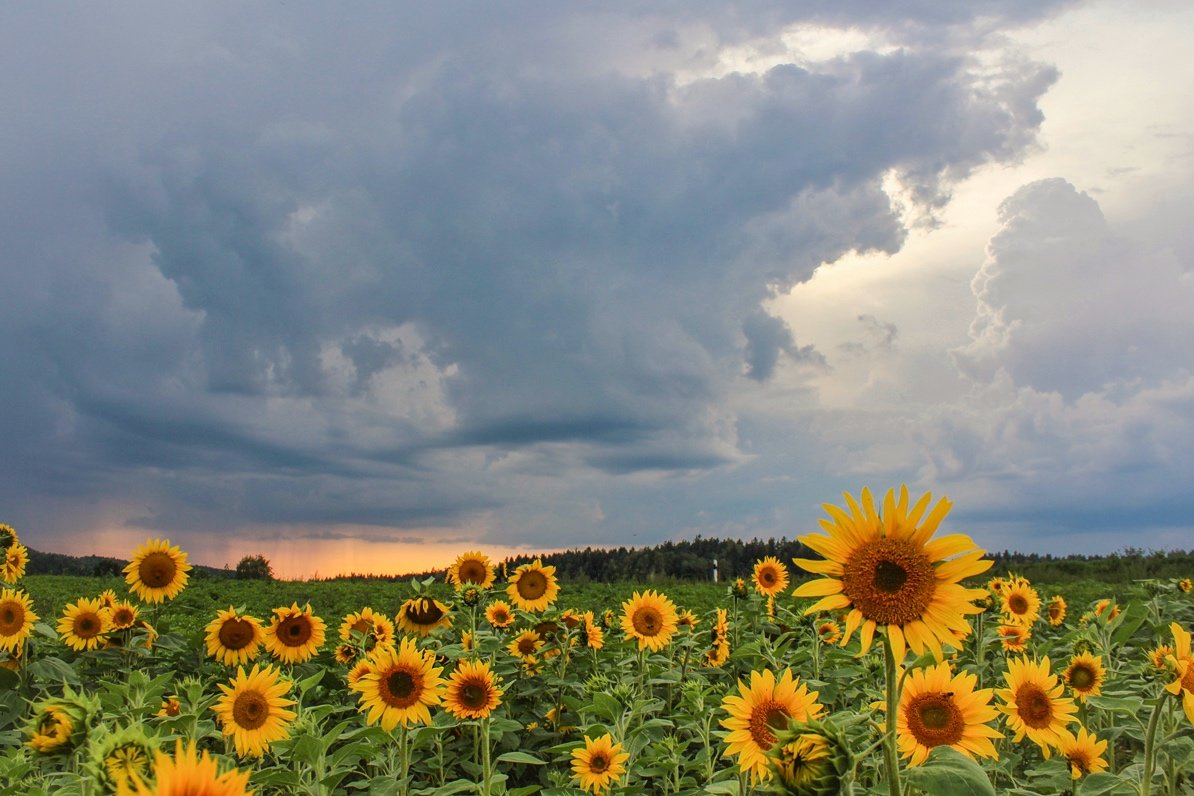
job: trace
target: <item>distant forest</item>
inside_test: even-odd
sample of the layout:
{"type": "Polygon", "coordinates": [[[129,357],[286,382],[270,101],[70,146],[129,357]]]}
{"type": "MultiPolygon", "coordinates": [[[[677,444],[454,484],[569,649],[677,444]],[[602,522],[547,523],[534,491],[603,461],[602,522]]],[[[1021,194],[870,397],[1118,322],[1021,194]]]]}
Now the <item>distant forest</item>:
{"type": "MultiPolygon", "coordinates": [[[[797,541],[785,539],[749,540],[706,538],[699,536],[691,540],[670,542],[648,547],[587,548],[537,556],[532,554],[505,559],[509,571],[538,557],[557,569],[557,576],[567,581],[611,582],[616,581],[655,582],[712,580],[715,560],[720,582],[740,577],[749,578],[755,562],[769,555],[778,558],[801,579],[791,559],[820,557],[797,541]]],[[[1103,556],[1074,555],[1060,556],[1008,552],[987,554],[995,561],[991,574],[1014,572],[1037,582],[1058,584],[1091,579],[1119,583],[1136,580],[1194,577],[1194,551],[1148,551],[1128,547],[1120,552],[1103,556]]],[[[119,576],[126,560],[95,556],[79,557],[31,550],[27,574],[58,574],[119,576]]],[[[382,578],[393,580],[444,575],[444,569],[426,572],[391,575],[364,574],[336,577],[327,580],[382,578]]],[[[235,569],[196,566],[192,573],[198,577],[235,577],[235,569]]]]}

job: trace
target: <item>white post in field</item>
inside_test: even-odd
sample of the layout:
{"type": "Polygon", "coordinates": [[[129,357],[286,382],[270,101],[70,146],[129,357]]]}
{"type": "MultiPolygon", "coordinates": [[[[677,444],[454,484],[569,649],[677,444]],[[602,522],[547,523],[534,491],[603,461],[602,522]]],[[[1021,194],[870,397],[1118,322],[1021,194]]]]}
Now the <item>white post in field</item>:
{"type": "Polygon", "coordinates": [[[713,582],[716,583],[718,582],[718,565],[717,560],[715,557],[713,560],[713,582]]]}

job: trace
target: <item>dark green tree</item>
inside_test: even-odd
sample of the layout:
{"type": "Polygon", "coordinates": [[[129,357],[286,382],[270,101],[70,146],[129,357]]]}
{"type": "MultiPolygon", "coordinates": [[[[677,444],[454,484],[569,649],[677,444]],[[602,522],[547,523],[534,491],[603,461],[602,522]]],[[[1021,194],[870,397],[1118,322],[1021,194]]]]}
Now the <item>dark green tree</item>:
{"type": "Polygon", "coordinates": [[[250,555],[242,558],[236,568],[236,578],[243,579],[273,580],[274,575],[269,561],[263,555],[250,555]]]}

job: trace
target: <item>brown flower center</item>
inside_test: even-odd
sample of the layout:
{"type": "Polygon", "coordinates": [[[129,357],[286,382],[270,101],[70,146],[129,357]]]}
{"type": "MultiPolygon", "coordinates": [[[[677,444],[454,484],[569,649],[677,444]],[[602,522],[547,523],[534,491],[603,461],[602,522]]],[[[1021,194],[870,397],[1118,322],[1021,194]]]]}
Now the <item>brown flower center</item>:
{"type": "Polygon", "coordinates": [[[145,556],[139,565],[138,572],[141,581],[146,587],[158,589],[168,586],[173,582],[178,571],[178,567],[173,557],[164,552],[158,551],[145,556]]]}
{"type": "Polygon", "coordinates": [[[491,622],[496,625],[504,625],[510,621],[510,615],[503,609],[494,609],[491,622]]]}
{"type": "Polygon", "coordinates": [[[1186,670],[1180,682],[1181,688],[1188,692],[1194,693],[1194,656],[1186,660],[1186,670]]]}
{"type": "Polygon", "coordinates": [[[1017,593],[1009,596],[1007,603],[1010,611],[1017,615],[1022,615],[1027,613],[1029,609],[1029,605],[1028,600],[1021,594],[1017,593]]]}
{"type": "Polygon", "coordinates": [[[536,649],[538,638],[530,635],[519,637],[517,649],[522,656],[528,656],[534,653],[536,649]]]}
{"type": "Polygon", "coordinates": [[[652,637],[658,635],[663,629],[663,619],[661,614],[656,608],[649,606],[637,608],[632,616],[631,621],[636,632],[642,637],[652,637]]]}
{"type": "Polygon", "coordinates": [[[1049,697],[1039,686],[1029,683],[1021,686],[1015,696],[1015,702],[1018,714],[1026,725],[1034,729],[1041,729],[1049,726],[1053,717],[1053,704],[1049,697]]]}
{"type": "Polygon", "coordinates": [[[232,713],[235,724],[240,727],[247,730],[254,730],[264,725],[269,716],[269,703],[262,693],[255,691],[245,691],[238,695],[233,705],[232,713]]]}
{"type": "Polygon", "coordinates": [[[91,613],[83,613],[76,617],[73,624],[73,632],[78,638],[85,639],[92,638],[100,634],[102,627],[102,621],[98,615],[91,613]]]}
{"type": "Polygon", "coordinates": [[[113,624],[118,628],[122,629],[131,626],[136,618],[135,612],[128,608],[122,607],[116,609],[112,615],[113,624]]]}
{"type": "Polygon", "coordinates": [[[546,594],[548,586],[548,582],[545,574],[538,570],[529,570],[523,572],[517,580],[516,589],[519,595],[525,600],[538,600],[546,594]]]}
{"type": "Polygon", "coordinates": [[[478,584],[484,583],[488,575],[488,571],[484,564],[476,560],[470,559],[461,563],[458,570],[458,578],[461,583],[478,584]]]}
{"type": "Polygon", "coordinates": [[[407,606],[406,616],[409,621],[420,626],[432,626],[439,622],[444,616],[444,612],[433,599],[413,599],[407,606]]]}
{"type": "Polygon", "coordinates": [[[379,681],[379,694],[384,702],[393,707],[404,708],[410,707],[418,701],[422,688],[422,675],[404,668],[392,670],[379,681]]]}
{"type": "Polygon", "coordinates": [[[239,618],[226,620],[219,629],[218,637],[221,644],[225,649],[237,651],[247,647],[253,639],[253,626],[249,621],[239,618]]]}
{"type": "Polygon", "coordinates": [[[5,602],[0,612],[0,636],[12,636],[20,632],[24,625],[26,618],[26,613],[23,605],[15,601],[5,602]]]}
{"type": "Polygon", "coordinates": [[[608,757],[602,752],[596,752],[591,755],[589,762],[589,769],[592,774],[602,774],[608,769],[610,761],[608,757]]]}
{"type": "Polygon", "coordinates": [[[484,707],[488,701],[488,690],[483,683],[477,682],[469,682],[460,689],[459,696],[461,704],[472,710],[478,710],[484,707]]]}
{"type": "Polygon", "coordinates": [[[760,571],[759,578],[760,582],[765,586],[771,586],[775,584],[778,579],[773,569],[769,568],[765,568],[760,571]]]}
{"type": "Polygon", "coordinates": [[[1092,756],[1082,749],[1078,749],[1067,755],[1068,761],[1083,774],[1087,774],[1091,773],[1091,767],[1093,760],[1092,756]]]}
{"type": "Polygon", "coordinates": [[[962,739],[965,728],[965,722],[960,710],[950,695],[938,692],[917,695],[911,700],[905,713],[909,729],[915,739],[922,745],[930,748],[938,746],[955,744],[962,739]]]}
{"type": "Polygon", "coordinates": [[[1096,678],[1094,671],[1086,665],[1073,665],[1069,671],[1068,682],[1075,690],[1086,690],[1092,687],[1096,678]]]}
{"type": "Polygon", "coordinates": [[[936,582],[934,569],[930,560],[919,547],[905,540],[884,537],[867,543],[854,552],[845,564],[842,578],[843,592],[866,618],[880,624],[902,625],[922,617],[930,603],[935,591],[936,582]]]}
{"type": "Polygon", "coordinates": [[[781,731],[787,727],[789,715],[784,707],[772,700],[757,704],[752,711],[749,724],[750,731],[752,738],[759,747],[765,750],[769,749],[777,742],[777,737],[772,730],[781,731]]]}
{"type": "Polygon", "coordinates": [[[276,631],[276,636],[279,642],[286,646],[299,647],[306,645],[313,633],[313,629],[308,617],[304,615],[286,617],[279,624],[276,631]]]}

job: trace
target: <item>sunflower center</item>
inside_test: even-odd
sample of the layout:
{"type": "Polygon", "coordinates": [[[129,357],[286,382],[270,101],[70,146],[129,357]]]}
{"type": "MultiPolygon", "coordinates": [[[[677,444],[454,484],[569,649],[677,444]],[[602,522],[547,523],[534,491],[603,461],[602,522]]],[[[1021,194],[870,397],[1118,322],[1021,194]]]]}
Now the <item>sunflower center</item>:
{"type": "Polygon", "coordinates": [[[126,608],[119,608],[113,614],[113,623],[121,627],[125,627],[132,624],[135,618],[135,617],[132,611],[126,608]]]}
{"type": "Polygon", "coordinates": [[[1180,682],[1181,688],[1188,692],[1194,692],[1194,656],[1186,661],[1186,670],[1180,682]]]}
{"type": "Polygon", "coordinates": [[[765,585],[770,586],[776,584],[777,578],[775,572],[770,569],[765,569],[760,572],[759,580],[765,585]]]}
{"type": "Polygon", "coordinates": [[[465,707],[475,710],[483,708],[487,703],[488,692],[482,683],[470,682],[463,686],[460,690],[460,701],[465,707]]]}
{"type": "Polygon", "coordinates": [[[1085,666],[1075,666],[1070,672],[1069,682],[1072,687],[1079,690],[1089,689],[1095,681],[1095,674],[1091,669],[1085,666]]]}
{"type": "Polygon", "coordinates": [[[509,615],[506,611],[499,609],[494,611],[493,616],[493,623],[498,625],[506,623],[511,619],[509,615]]]}
{"type": "Polygon", "coordinates": [[[1017,593],[1008,597],[1008,607],[1011,612],[1017,615],[1022,615],[1027,613],[1029,609],[1029,605],[1027,600],[1023,595],[1017,593]]]}
{"type": "Polygon", "coordinates": [[[909,729],[912,734],[921,745],[931,748],[936,746],[954,744],[962,739],[965,728],[965,722],[960,710],[949,695],[942,693],[928,693],[919,695],[912,700],[906,713],[909,729]]]}
{"type": "Polygon", "coordinates": [[[460,564],[458,571],[458,578],[461,583],[480,584],[485,582],[488,573],[486,568],[480,561],[472,560],[467,560],[460,564]]]}
{"type": "Polygon", "coordinates": [[[253,628],[251,623],[246,620],[238,618],[225,621],[220,627],[218,637],[221,644],[225,649],[236,651],[244,648],[249,645],[253,637],[253,628]]]}
{"type": "Polygon", "coordinates": [[[418,625],[428,626],[436,624],[445,614],[433,600],[416,600],[409,605],[407,611],[407,618],[412,622],[418,625]]]}
{"type": "Polygon", "coordinates": [[[367,620],[362,618],[358,620],[350,627],[350,631],[364,635],[368,633],[372,630],[372,624],[367,620]]]}
{"type": "Polygon", "coordinates": [[[0,636],[13,636],[23,628],[25,621],[25,612],[23,606],[17,603],[6,603],[0,611],[0,636]]]}
{"type": "Polygon", "coordinates": [[[536,641],[533,637],[523,637],[519,639],[518,646],[519,653],[525,656],[535,653],[536,641]]]}
{"type": "Polygon", "coordinates": [[[127,781],[132,774],[140,774],[146,772],[148,760],[143,750],[132,744],[115,749],[105,760],[105,765],[111,777],[118,780],[127,781]]]}
{"type": "Polygon", "coordinates": [[[602,774],[608,769],[610,760],[604,753],[596,752],[591,755],[589,762],[589,769],[594,774],[602,774]]]}
{"type": "Polygon", "coordinates": [[[381,696],[386,703],[394,707],[405,708],[410,706],[417,702],[421,688],[421,677],[405,669],[392,670],[382,681],[384,687],[381,696]]]}
{"type": "Polygon", "coordinates": [[[1066,756],[1068,761],[1083,774],[1087,774],[1091,773],[1091,768],[1092,758],[1083,750],[1079,749],[1066,756]]]}
{"type": "Polygon", "coordinates": [[[1031,684],[1025,684],[1017,691],[1015,700],[1018,714],[1027,725],[1034,729],[1039,729],[1049,726],[1053,717],[1053,707],[1052,702],[1046,693],[1038,686],[1031,684]]]}
{"type": "Polygon", "coordinates": [[[765,750],[771,748],[778,740],[773,730],[782,730],[787,727],[789,715],[784,707],[773,701],[759,703],[753,710],[750,719],[750,731],[752,738],[758,746],[765,750]]]}
{"type": "Polygon", "coordinates": [[[178,567],[173,557],[164,552],[158,551],[149,554],[141,561],[138,571],[141,582],[151,588],[164,588],[172,583],[178,571],[178,567]]]}
{"type": "Polygon", "coordinates": [[[99,617],[93,614],[82,614],[76,618],[73,629],[76,636],[84,639],[93,637],[99,634],[102,627],[99,617]]]}
{"type": "Polygon", "coordinates": [[[632,624],[638,634],[647,637],[658,635],[662,631],[663,621],[661,613],[653,607],[642,607],[635,611],[632,617],[632,624]]]}
{"type": "Polygon", "coordinates": [[[276,633],[276,637],[284,646],[297,647],[304,646],[312,636],[312,627],[307,617],[301,615],[288,617],[279,623],[276,633]]]}
{"type": "Polygon", "coordinates": [[[238,695],[233,705],[232,711],[233,719],[237,726],[247,730],[254,730],[264,725],[269,716],[269,703],[262,693],[255,691],[246,691],[238,695]]]}
{"type": "Polygon", "coordinates": [[[922,617],[934,594],[936,583],[933,565],[921,548],[905,540],[884,537],[864,544],[851,555],[845,564],[842,578],[843,592],[866,618],[879,624],[902,625],[922,617]]]}
{"type": "Polygon", "coordinates": [[[526,571],[519,577],[516,588],[520,596],[525,600],[536,600],[544,596],[547,590],[547,579],[543,572],[535,570],[526,571]]]}

